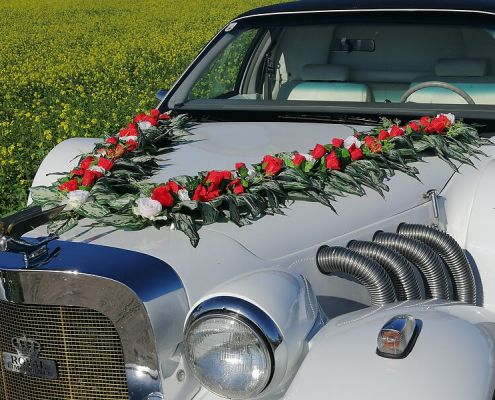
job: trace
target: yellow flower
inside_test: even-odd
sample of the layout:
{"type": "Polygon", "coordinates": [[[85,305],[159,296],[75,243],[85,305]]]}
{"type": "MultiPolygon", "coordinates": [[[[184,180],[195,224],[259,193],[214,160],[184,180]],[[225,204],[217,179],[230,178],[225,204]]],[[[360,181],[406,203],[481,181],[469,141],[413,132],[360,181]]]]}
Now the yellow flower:
{"type": "Polygon", "coordinates": [[[46,140],[51,141],[53,137],[52,134],[51,130],[45,130],[44,132],[44,136],[46,140]]]}

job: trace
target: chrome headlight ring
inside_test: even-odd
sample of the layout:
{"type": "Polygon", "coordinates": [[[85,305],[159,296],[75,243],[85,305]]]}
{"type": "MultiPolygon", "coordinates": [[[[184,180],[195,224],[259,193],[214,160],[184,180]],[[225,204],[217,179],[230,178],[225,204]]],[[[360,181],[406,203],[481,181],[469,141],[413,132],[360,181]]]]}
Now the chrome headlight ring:
{"type": "Polygon", "coordinates": [[[191,312],[185,327],[184,339],[186,361],[197,379],[207,388],[218,395],[235,399],[244,399],[256,396],[263,392],[270,383],[275,369],[275,351],[282,341],[282,336],[274,321],[263,311],[251,303],[238,298],[227,296],[219,296],[204,301],[191,312]]]}

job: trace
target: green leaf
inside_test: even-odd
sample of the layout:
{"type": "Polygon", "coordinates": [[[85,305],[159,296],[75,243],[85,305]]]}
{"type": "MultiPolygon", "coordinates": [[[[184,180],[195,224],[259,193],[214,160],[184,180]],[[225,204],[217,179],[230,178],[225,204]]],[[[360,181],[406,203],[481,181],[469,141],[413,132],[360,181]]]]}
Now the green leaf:
{"type": "Polygon", "coordinates": [[[138,195],[134,194],[127,193],[123,195],[119,197],[118,197],[111,202],[111,208],[116,210],[120,210],[124,209],[133,205],[133,204],[137,199],[138,195]]]}
{"type": "Polygon", "coordinates": [[[85,203],[75,210],[76,212],[84,217],[96,220],[106,216],[110,213],[110,210],[104,206],[100,204],[95,201],[91,201],[85,203]]]}
{"type": "Polygon", "coordinates": [[[243,226],[244,225],[242,221],[241,215],[236,201],[233,197],[227,195],[223,197],[223,199],[227,204],[228,208],[228,218],[237,225],[239,226],[243,226]]]}
{"type": "Polygon", "coordinates": [[[180,202],[175,206],[173,207],[173,211],[179,211],[183,208],[186,208],[191,211],[197,210],[199,208],[199,204],[198,201],[190,200],[186,201],[182,201],[180,202]]]}
{"type": "Polygon", "coordinates": [[[68,231],[72,229],[78,225],[78,218],[73,216],[73,214],[71,214],[62,219],[57,219],[50,222],[47,226],[47,230],[49,234],[53,234],[59,236],[68,231]]]}
{"type": "Polygon", "coordinates": [[[30,191],[32,199],[35,204],[44,205],[60,204],[66,198],[65,194],[58,189],[58,187],[53,186],[49,187],[43,186],[36,187],[31,187],[30,191]]]}
{"type": "Polygon", "coordinates": [[[255,218],[259,217],[263,211],[267,208],[267,202],[261,196],[254,194],[245,193],[237,197],[238,204],[245,204],[249,208],[251,216],[255,218]]]}
{"type": "Polygon", "coordinates": [[[277,180],[302,183],[308,183],[309,179],[307,175],[300,170],[296,169],[287,169],[283,171],[277,176],[277,180]]]}
{"type": "Polygon", "coordinates": [[[171,213],[170,216],[173,221],[175,225],[176,229],[182,232],[188,236],[192,246],[196,248],[199,243],[200,238],[194,222],[191,216],[186,214],[178,213],[171,213]]]}
{"type": "Polygon", "coordinates": [[[219,217],[220,217],[220,213],[217,209],[213,207],[208,203],[200,202],[199,205],[199,209],[201,213],[202,223],[205,225],[211,224],[218,221],[219,217]]]}
{"type": "Polygon", "coordinates": [[[133,215],[117,214],[111,214],[105,216],[98,219],[94,226],[113,226],[113,227],[125,230],[139,230],[151,224],[151,222],[133,215]]]}

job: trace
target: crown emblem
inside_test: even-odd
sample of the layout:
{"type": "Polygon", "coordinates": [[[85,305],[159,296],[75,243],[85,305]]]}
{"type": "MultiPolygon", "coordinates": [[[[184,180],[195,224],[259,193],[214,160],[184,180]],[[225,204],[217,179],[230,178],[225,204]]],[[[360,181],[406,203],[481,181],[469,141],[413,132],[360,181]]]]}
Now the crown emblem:
{"type": "Polygon", "coordinates": [[[21,356],[32,358],[38,358],[41,349],[41,345],[36,341],[27,338],[24,336],[22,337],[13,337],[11,341],[12,345],[16,349],[17,353],[21,356]]]}

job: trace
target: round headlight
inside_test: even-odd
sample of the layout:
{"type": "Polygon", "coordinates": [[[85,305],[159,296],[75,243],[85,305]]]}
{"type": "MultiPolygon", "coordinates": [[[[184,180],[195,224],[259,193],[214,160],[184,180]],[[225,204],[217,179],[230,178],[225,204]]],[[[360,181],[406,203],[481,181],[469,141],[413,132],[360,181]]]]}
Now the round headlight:
{"type": "Polygon", "coordinates": [[[250,321],[234,314],[213,313],[201,316],[192,322],[185,333],[185,351],[186,359],[191,369],[201,384],[213,392],[221,396],[233,399],[244,399],[256,396],[263,391],[270,381],[272,370],[272,356],[265,337],[250,321]]]}

